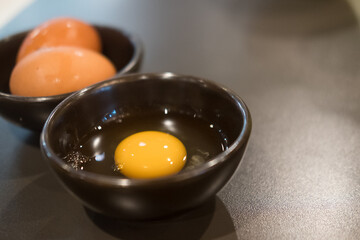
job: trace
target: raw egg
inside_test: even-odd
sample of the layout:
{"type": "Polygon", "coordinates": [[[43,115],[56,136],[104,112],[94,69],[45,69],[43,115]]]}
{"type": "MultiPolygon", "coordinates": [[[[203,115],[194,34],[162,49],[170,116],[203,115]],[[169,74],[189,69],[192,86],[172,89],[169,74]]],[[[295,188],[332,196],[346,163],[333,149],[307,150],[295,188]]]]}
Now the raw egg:
{"type": "Polygon", "coordinates": [[[144,131],[131,135],[120,142],[115,151],[115,162],[121,173],[130,178],[139,178],[144,179],[162,177],[175,174],[181,170],[184,166],[186,161],[186,155],[187,155],[185,147],[181,141],[172,135],[163,132],[155,131],[144,131]]]}
{"type": "Polygon", "coordinates": [[[42,96],[48,96],[72,92],[109,78],[116,74],[115,66],[106,57],[99,53],[82,48],[70,47],[54,47],[52,48],[44,48],[30,54],[17,64],[13,70],[10,79],[10,90],[12,94],[16,95],[33,97],[42,96]]]}
{"type": "Polygon", "coordinates": [[[32,52],[44,47],[65,46],[71,46],[80,47],[93,50],[99,52],[101,51],[101,40],[99,35],[95,28],[88,24],[82,21],[72,18],[56,18],[43,23],[35,28],[27,35],[22,44],[19,50],[17,58],[17,63],[26,56],[32,52]]]}

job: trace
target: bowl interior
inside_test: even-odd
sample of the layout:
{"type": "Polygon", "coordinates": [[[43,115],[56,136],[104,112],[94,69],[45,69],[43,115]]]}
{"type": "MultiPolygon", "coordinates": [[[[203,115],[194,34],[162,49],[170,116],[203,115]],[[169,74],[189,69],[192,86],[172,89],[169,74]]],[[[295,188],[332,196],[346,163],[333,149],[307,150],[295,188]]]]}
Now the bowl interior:
{"type": "MultiPolygon", "coordinates": [[[[139,60],[142,51],[139,41],[133,36],[127,34],[117,29],[101,26],[96,26],[102,41],[102,53],[112,61],[119,73],[132,72],[136,70],[139,66],[139,60]]],[[[23,32],[4,39],[0,41],[0,93],[10,94],[9,89],[9,81],[12,70],[15,65],[17,53],[22,42],[28,32],[23,32]]]]}
{"type": "Polygon", "coordinates": [[[14,68],[17,54],[19,48],[22,42],[26,35],[26,33],[20,33],[5,39],[3,39],[0,43],[0,92],[9,94],[10,93],[9,88],[9,82],[11,73],[13,68],[14,68]]]}
{"type": "MultiPolygon", "coordinates": [[[[249,135],[250,128],[245,120],[248,116],[246,107],[243,102],[231,93],[215,84],[204,80],[191,77],[168,74],[136,74],[117,78],[100,83],[76,93],[61,103],[50,116],[43,130],[45,148],[48,152],[48,156],[64,168],[71,171],[62,159],[67,154],[79,145],[79,141],[98,125],[110,119],[135,114],[141,118],[141,113],[144,112],[164,110],[181,112],[185,113],[189,112],[193,113],[217,126],[221,131],[231,150],[231,145],[240,144],[242,135],[249,135]]],[[[84,171],[73,172],[77,174],[84,174],[84,171]]]]}

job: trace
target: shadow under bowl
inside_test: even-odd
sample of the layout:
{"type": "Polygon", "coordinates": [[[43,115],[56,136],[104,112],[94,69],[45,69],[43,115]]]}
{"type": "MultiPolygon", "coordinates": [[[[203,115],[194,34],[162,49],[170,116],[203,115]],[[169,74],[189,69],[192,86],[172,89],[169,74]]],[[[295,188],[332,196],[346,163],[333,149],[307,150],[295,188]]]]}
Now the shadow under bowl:
{"type": "MultiPolygon", "coordinates": [[[[47,118],[56,105],[72,93],[59,95],[42,97],[23,97],[10,94],[9,83],[11,73],[15,65],[17,53],[21,44],[29,31],[19,33],[0,40],[0,116],[16,124],[29,129],[40,132],[47,118]]],[[[140,68],[143,51],[142,45],[138,37],[118,29],[102,26],[95,26],[100,35],[102,43],[102,52],[116,67],[117,73],[115,77],[124,74],[136,72],[140,68]]]]}
{"type": "Polygon", "coordinates": [[[83,203],[87,207],[99,213],[123,219],[139,220],[160,218],[183,212],[198,206],[213,197],[229,180],[237,168],[244,154],[251,131],[251,119],[249,111],[244,102],[237,96],[227,89],[209,81],[196,77],[164,73],[160,74],[133,74],[116,78],[99,83],[75,93],[58,105],[51,114],[46,122],[41,135],[41,146],[42,154],[67,190],[83,203]],[[95,127],[110,113],[115,109],[122,109],[123,115],[131,114],[135,108],[141,119],[143,111],[158,109],[159,105],[165,108],[170,106],[174,109],[201,113],[202,117],[218,126],[228,141],[228,148],[195,168],[183,170],[175,175],[149,180],[110,176],[86,171],[76,170],[64,161],[64,157],[95,127]]]}

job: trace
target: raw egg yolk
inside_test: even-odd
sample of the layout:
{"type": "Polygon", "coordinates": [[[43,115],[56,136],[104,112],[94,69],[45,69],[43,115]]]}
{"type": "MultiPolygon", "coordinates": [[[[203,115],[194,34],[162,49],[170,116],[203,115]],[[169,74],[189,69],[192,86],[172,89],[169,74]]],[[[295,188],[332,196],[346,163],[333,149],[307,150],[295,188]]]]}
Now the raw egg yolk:
{"type": "Polygon", "coordinates": [[[131,135],[120,142],[115,151],[115,162],[121,173],[130,178],[139,178],[144,179],[162,177],[175,174],[181,170],[184,166],[186,161],[186,151],[185,147],[181,141],[175,137],[169,134],[157,131],[144,131],[131,135]]]}

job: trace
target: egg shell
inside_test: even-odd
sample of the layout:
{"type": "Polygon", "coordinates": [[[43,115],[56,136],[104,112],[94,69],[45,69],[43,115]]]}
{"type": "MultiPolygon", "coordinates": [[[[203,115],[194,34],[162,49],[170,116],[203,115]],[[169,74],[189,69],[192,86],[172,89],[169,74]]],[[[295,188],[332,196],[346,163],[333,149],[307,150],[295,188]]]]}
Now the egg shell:
{"type": "Polygon", "coordinates": [[[71,46],[80,47],[93,50],[101,53],[101,39],[98,33],[95,28],[88,24],[84,22],[77,19],[71,18],[61,17],[63,18],[57,18],[47,21],[33,29],[26,37],[20,47],[17,58],[17,63],[26,56],[32,52],[44,47],[65,46],[71,46]]]}
{"type": "Polygon", "coordinates": [[[27,56],[15,66],[10,78],[10,90],[12,94],[31,97],[56,95],[76,91],[100,81],[107,79],[115,75],[116,70],[113,64],[103,55],[93,51],[81,48],[69,47],[54,47],[39,50],[32,53],[27,56]]]}

